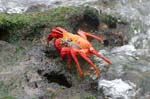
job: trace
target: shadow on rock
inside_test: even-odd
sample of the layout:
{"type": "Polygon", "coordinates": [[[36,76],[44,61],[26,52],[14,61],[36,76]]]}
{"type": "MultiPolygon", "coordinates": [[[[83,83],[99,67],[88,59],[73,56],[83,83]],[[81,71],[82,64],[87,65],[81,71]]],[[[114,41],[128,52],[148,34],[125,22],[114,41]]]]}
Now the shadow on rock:
{"type": "Polygon", "coordinates": [[[35,63],[33,64],[38,64],[39,66],[37,68],[37,73],[45,80],[49,83],[56,83],[62,86],[66,87],[70,87],[72,86],[71,77],[68,71],[67,73],[64,68],[66,66],[63,66],[61,59],[58,57],[60,56],[56,57],[57,55],[55,55],[56,51],[54,54],[54,49],[51,49],[44,46],[35,46],[29,53],[30,57],[31,55],[31,60],[35,63]],[[50,55],[47,55],[48,54],[50,55]]]}

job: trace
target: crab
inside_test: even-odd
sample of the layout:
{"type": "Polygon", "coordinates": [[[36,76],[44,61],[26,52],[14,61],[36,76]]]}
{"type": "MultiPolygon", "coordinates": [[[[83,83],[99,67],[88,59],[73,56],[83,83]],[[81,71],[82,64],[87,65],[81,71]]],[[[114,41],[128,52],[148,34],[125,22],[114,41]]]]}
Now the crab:
{"type": "Polygon", "coordinates": [[[100,58],[109,64],[112,64],[112,62],[108,59],[102,55],[97,52],[96,50],[88,40],[87,37],[91,37],[99,41],[103,44],[103,39],[90,33],[80,30],[78,30],[78,36],[77,34],[73,34],[64,29],[60,27],[56,27],[56,28],[51,30],[51,34],[48,35],[47,40],[48,45],[50,41],[54,38],[55,38],[54,45],[57,50],[60,54],[61,58],[63,59],[67,57],[68,59],[68,67],[71,71],[72,67],[72,61],[76,61],[75,62],[77,66],[77,69],[81,78],[82,76],[83,78],[84,74],[82,70],[79,62],[77,56],[81,56],[83,59],[89,63],[91,67],[95,70],[98,77],[99,78],[101,77],[101,73],[96,65],[91,61],[90,56],[91,55],[93,54],[100,58]]]}

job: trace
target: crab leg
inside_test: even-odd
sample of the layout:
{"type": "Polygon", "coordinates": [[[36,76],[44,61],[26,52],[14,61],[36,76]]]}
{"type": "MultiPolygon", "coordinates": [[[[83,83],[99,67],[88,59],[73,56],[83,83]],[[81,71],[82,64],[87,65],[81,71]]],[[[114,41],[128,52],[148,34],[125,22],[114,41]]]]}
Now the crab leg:
{"type": "Polygon", "coordinates": [[[70,48],[66,47],[64,47],[63,49],[62,47],[60,54],[62,59],[64,59],[67,55],[68,61],[68,67],[70,71],[72,67],[72,66],[71,62],[72,64],[72,59],[71,61],[72,58],[70,52],[70,48]]]}
{"type": "Polygon", "coordinates": [[[98,57],[102,59],[108,63],[111,64],[113,63],[111,61],[100,54],[92,47],[90,48],[90,52],[91,52],[97,56],[98,57]]]}
{"type": "Polygon", "coordinates": [[[93,35],[90,33],[85,32],[81,30],[79,30],[78,33],[82,38],[87,39],[87,36],[92,37],[96,39],[102,43],[103,44],[104,43],[103,39],[97,36],[93,35]]]}
{"type": "Polygon", "coordinates": [[[69,54],[70,50],[71,49],[67,47],[63,47],[61,50],[60,54],[62,59],[63,59],[69,54]]]}
{"type": "Polygon", "coordinates": [[[60,27],[56,27],[56,31],[57,30],[63,33],[64,32],[69,32],[64,29],[60,27]]]}
{"type": "Polygon", "coordinates": [[[77,33],[83,38],[87,40],[87,37],[83,31],[79,30],[78,31],[77,33]]]}
{"type": "Polygon", "coordinates": [[[72,58],[70,54],[68,54],[68,67],[70,71],[72,68],[72,58]]]}
{"type": "Polygon", "coordinates": [[[82,58],[86,60],[91,66],[92,67],[93,67],[96,72],[99,78],[100,76],[101,78],[101,74],[99,70],[94,64],[84,53],[80,52],[79,54],[80,54],[82,58]]]}
{"type": "Polygon", "coordinates": [[[71,48],[70,53],[71,51],[71,55],[77,65],[77,68],[81,77],[83,77],[83,72],[81,68],[78,60],[76,56],[76,55],[78,51],[77,49],[71,48]]]}
{"type": "Polygon", "coordinates": [[[60,54],[60,55],[63,60],[66,56],[67,54],[68,58],[68,67],[70,71],[72,67],[72,58],[70,52],[70,48],[66,47],[63,47],[62,49],[61,44],[61,38],[57,39],[56,38],[54,45],[56,49],[57,49],[60,54]]]}

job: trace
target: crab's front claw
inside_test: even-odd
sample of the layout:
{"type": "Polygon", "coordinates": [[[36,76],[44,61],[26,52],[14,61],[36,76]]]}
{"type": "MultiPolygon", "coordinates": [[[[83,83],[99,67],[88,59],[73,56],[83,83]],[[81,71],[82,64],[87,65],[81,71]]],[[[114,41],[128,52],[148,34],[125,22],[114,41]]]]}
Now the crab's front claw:
{"type": "Polygon", "coordinates": [[[54,45],[58,52],[60,53],[62,48],[61,45],[61,38],[57,39],[56,39],[54,43],[54,45]]]}
{"type": "Polygon", "coordinates": [[[60,27],[56,27],[56,29],[54,29],[62,33],[67,32],[69,32],[64,29],[60,27]]]}
{"type": "Polygon", "coordinates": [[[54,38],[62,38],[63,36],[63,32],[60,30],[56,28],[56,29],[51,30],[51,34],[49,34],[47,39],[47,43],[48,45],[50,41],[54,38]]]}
{"type": "Polygon", "coordinates": [[[53,38],[54,37],[50,34],[49,33],[47,40],[47,44],[49,44],[49,43],[53,38]]]}

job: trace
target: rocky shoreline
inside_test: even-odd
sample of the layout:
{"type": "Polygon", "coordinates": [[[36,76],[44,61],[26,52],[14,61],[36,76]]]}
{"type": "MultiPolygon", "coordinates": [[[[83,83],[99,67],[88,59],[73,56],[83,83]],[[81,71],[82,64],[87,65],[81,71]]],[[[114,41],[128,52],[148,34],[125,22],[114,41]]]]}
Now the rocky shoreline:
{"type": "MultiPolygon", "coordinates": [[[[1,53],[0,62],[0,98],[3,99],[117,99],[118,97],[121,99],[149,99],[150,88],[148,84],[150,83],[150,73],[149,62],[147,61],[149,56],[145,50],[141,50],[137,49],[137,46],[132,45],[132,38],[130,33],[136,32],[139,27],[134,26],[127,20],[125,20],[120,17],[113,16],[113,14],[103,13],[107,10],[101,12],[95,8],[87,6],[85,7],[79,7],[71,6],[69,7],[59,7],[50,9],[45,11],[45,8],[43,11],[35,10],[29,11],[30,13],[17,14],[13,14],[1,13],[0,16],[0,55],[1,53]],[[109,58],[113,63],[113,65],[109,66],[100,59],[94,56],[91,57],[92,60],[101,71],[103,76],[98,80],[94,72],[87,75],[84,79],[80,79],[76,70],[75,65],[71,73],[67,68],[66,63],[67,62],[62,60],[53,45],[52,41],[49,46],[46,45],[45,40],[51,29],[55,28],[56,26],[60,26],[66,29],[71,32],[76,33],[77,29],[82,29],[90,32],[96,35],[103,37],[105,40],[104,46],[93,40],[91,38],[91,42],[96,49],[98,49],[100,53],[109,58]],[[117,89],[116,81],[117,82],[127,87],[125,89],[122,85],[122,90],[117,89]],[[108,93],[109,89],[113,92],[108,93]],[[108,86],[104,85],[108,83],[108,86]],[[144,58],[143,53],[145,56],[144,58]]],[[[81,64],[86,67],[85,70],[87,69],[91,70],[86,62],[82,61],[81,60],[81,64]]]]}

